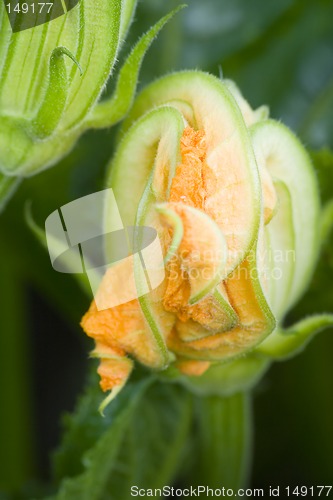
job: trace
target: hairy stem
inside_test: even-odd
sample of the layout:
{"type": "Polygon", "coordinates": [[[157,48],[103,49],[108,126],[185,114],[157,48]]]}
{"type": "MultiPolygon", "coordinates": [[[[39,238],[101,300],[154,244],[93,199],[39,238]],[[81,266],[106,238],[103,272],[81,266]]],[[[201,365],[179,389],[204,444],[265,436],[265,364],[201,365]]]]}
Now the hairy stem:
{"type": "Polygon", "coordinates": [[[212,488],[218,488],[222,485],[226,488],[238,489],[246,484],[251,463],[252,439],[252,422],[250,397],[249,393],[240,392],[225,398],[216,396],[202,397],[197,401],[198,419],[198,431],[200,446],[199,468],[197,477],[200,484],[205,484],[212,488]]]}

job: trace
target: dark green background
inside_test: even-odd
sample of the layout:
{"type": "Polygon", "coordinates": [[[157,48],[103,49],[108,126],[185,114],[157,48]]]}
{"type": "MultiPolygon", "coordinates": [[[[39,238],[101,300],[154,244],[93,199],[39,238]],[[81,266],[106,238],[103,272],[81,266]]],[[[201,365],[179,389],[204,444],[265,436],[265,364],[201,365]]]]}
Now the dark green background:
{"type": "MultiPolygon", "coordinates": [[[[24,182],[0,219],[0,329],[0,444],[0,486],[4,498],[20,498],[21,494],[7,496],[4,492],[44,493],[50,480],[50,454],[60,440],[60,416],[65,411],[73,409],[78,394],[83,387],[88,366],[87,354],[92,345],[79,328],[79,320],[90,303],[71,276],[58,274],[52,270],[47,254],[29,230],[24,219],[25,200],[31,200],[33,216],[41,227],[49,213],[68,201],[101,188],[106,164],[113,152],[113,130],[87,133],[67,158],[54,168],[24,182]]],[[[312,153],[318,175],[323,203],[333,196],[333,100],[333,1],[323,0],[188,0],[188,7],[169,24],[147,55],[140,78],[141,85],[166,72],[183,68],[199,68],[234,79],[253,107],[268,103],[273,118],[281,120],[294,129],[312,153]]],[[[251,485],[256,486],[333,484],[333,330],[319,335],[303,354],[291,361],[275,365],[255,391],[255,446],[254,469],[251,485]]],[[[313,312],[333,311],[333,236],[325,246],[309,292],[289,316],[289,323],[313,312]]],[[[139,35],[163,14],[180,3],[172,0],[142,0],[128,41],[123,50],[124,55],[139,35]]]]}

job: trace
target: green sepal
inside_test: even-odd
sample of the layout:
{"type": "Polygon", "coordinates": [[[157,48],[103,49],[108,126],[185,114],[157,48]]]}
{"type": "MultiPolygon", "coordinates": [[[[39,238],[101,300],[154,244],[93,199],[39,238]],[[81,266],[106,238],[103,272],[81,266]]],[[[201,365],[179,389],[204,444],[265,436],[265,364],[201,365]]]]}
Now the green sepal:
{"type": "Polygon", "coordinates": [[[241,391],[246,391],[250,390],[254,387],[267,371],[270,365],[270,360],[266,357],[258,353],[253,352],[247,355],[231,361],[223,363],[215,363],[204,373],[200,376],[194,376],[184,375],[173,365],[159,375],[164,378],[163,380],[180,383],[197,396],[203,396],[214,395],[222,397],[227,397],[241,391]]]}
{"type": "Polygon", "coordinates": [[[79,15],[78,24],[74,25],[69,22],[70,14],[68,18],[67,33],[61,39],[62,44],[71,50],[84,69],[82,77],[73,66],[69,72],[70,83],[65,111],[59,125],[59,130],[64,133],[75,128],[84,129],[84,121],[92,108],[97,102],[112,72],[119,54],[122,7],[122,0],[87,0],[79,2],[77,13],[79,15]],[[75,36],[70,45],[66,44],[66,37],[71,38],[73,31],[75,36]]]}
{"type": "Polygon", "coordinates": [[[138,1],[139,0],[122,0],[121,22],[120,23],[120,42],[121,42],[125,39],[129,29],[132,23],[137,5],[138,1]]]}
{"type": "Polygon", "coordinates": [[[279,180],[275,180],[274,185],[278,198],[278,208],[277,212],[271,221],[265,227],[265,240],[267,251],[267,256],[266,260],[269,273],[268,290],[269,303],[277,319],[280,319],[285,314],[289,307],[289,296],[293,281],[295,270],[295,245],[296,241],[295,230],[292,211],[292,201],[289,189],[285,183],[279,180]],[[277,269],[279,274],[275,275],[277,269]]]}
{"type": "Polygon", "coordinates": [[[300,321],[286,330],[280,329],[275,332],[257,348],[257,352],[263,354],[273,360],[283,360],[291,358],[302,351],[308,344],[316,334],[329,327],[333,326],[333,314],[323,314],[309,317],[300,321]]]}
{"type": "MultiPolygon", "coordinates": [[[[180,160],[179,144],[185,125],[183,116],[178,110],[170,106],[164,106],[152,110],[137,120],[123,137],[113,158],[107,168],[106,187],[112,187],[124,225],[134,225],[139,204],[155,167],[158,145],[162,137],[166,135],[168,140],[166,153],[169,159],[169,186],[171,183],[172,177],[180,160]],[[131,203],[128,203],[128,189],[131,185],[131,203]]],[[[153,186],[149,198],[149,207],[154,206],[154,213],[157,201],[153,186]]],[[[145,207],[144,213],[148,212],[145,207]]]]}
{"type": "MultiPolygon", "coordinates": [[[[290,195],[292,221],[295,229],[295,253],[293,277],[291,287],[288,293],[288,310],[299,300],[309,283],[319,254],[320,244],[319,224],[320,210],[320,204],[317,181],[311,160],[305,148],[296,136],[284,125],[271,119],[260,121],[249,128],[254,150],[258,164],[266,168],[274,180],[281,181],[286,185],[290,195]]],[[[283,225],[280,230],[284,231],[283,225]]]]}
{"type": "Polygon", "coordinates": [[[120,121],[127,113],[131,107],[133,102],[137,85],[139,72],[141,67],[144,56],[155,38],[169,20],[186,5],[181,5],[165,16],[158,22],[144,35],[139,40],[129,55],[119,73],[115,90],[112,96],[108,99],[99,103],[92,111],[85,121],[86,128],[100,128],[109,127],[120,121]]]}
{"type": "Polygon", "coordinates": [[[53,50],[50,58],[49,67],[49,78],[48,87],[45,94],[44,99],[38,112],[32,123],[31,130],[32,134],[38,138],[43,139],[51,135],[55,130],[61,118],[66,105],[68,89],[68,80],[66,66],[63,55],[65,55],[71,59],[77,67],[82,75],[82,69],[79,63],[71,52],[65,47],[60,46],[53,50]]]}

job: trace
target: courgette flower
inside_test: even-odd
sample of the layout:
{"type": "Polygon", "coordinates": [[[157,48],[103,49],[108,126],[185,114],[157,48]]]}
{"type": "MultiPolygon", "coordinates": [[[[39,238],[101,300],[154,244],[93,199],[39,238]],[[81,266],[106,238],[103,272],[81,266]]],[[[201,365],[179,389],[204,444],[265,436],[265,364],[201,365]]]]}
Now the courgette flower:
{"type": "MultiPolygon", "coordinates": [[[[166,273],[164,281],[156,290],[117,307],[99,311],[94,301],[82,321],[83,330],[97,342],[93,355],[101,359],[98,371],[103,391],[111,391],[102,407],[121,389],[131,372],[135,360],[173,380],[179,380],[197,392],[225,394],[253,385],[267,368],[271,360],[288,356],[299,350],[311,334],[333,321],[330,315],[307,319],[292,329],[283,332],[282,322],[287,312],[303,294],[312,275],[318,254],[320,208],[316,178],[308,155],[301,143],[287,127],[269,118],[267,106],[252,110],[234,83],[200,72],[191,71],[171,74],[149,85],[138,97],[120,133],[121,140],[109,168],[107,186],[112,187],[125,226],[150,226],[156,229],[163,247],[166,273]]],[[[107,275],[100,286],[99,295],[108,294],[107,275]]],[[[138,293],[141,284],[137,278],[138,293]]]]}
{"type": "MultiPolygon", "coordinates": [[[[166,16],[142,37],[129,55],[120,71],[113,95],[105,100],[100,101],[101,94],[114,68],[134,13],[136,0],[81,0],[64,15],[22,31],[12,30],[3,2],[0,3],[0,203],[13,190],[18,178],[29,176],[53,165],[69,152],[83,132],[90,128],[109,127],[124,117],[132,102],[136,87],[138,74],[144,54],[154,38],[173,14],[166,16]]],[[[13,22],[15,26],[25,22],[24,16],[29,16],[22,11],[13,22]]],[[[41,3],[33,5],[27,4],[29,9],[41,8],[41,3]]],[[[50,4],[43,4],[46,9],[50,4]]]]}

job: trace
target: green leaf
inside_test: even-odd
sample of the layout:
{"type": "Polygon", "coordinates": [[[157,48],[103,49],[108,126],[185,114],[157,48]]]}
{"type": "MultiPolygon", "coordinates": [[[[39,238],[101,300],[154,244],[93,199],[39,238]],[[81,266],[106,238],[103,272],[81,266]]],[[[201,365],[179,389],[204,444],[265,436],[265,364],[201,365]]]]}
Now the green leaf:
{"type": "Polygon", "coordinates": [[[238,393],[230,397],[222,398],[217,396],[203,397],[196,401],[196,405],[198,420],[198,470],[193,478],[198,485],[203,484],[213,488],[219,488],[223,487],[237,489],[246,485],[250,461],[252,442],[252,424],[250,398],[248,393],[238,393]]]}
{"type": "Polygon", "coordinates": [[[173,482],[180,468],[186,447],[186,443],[192,418],[192,399],[188,392],[178,386],[162,383],[157,383],[150,388],[140,402],[122,444],[114,472],[109,481],[108,491],[112,500],[126,500],[131,498],[130,492],[132,484],[141,488],[160,488],[173,482]]]}
{"type": "Polygon", "coordinates": [[[63,424],[64,430],[62,439],[59,447],[54,454],[53,459],[53,469],[55,478],[57,482],[66,477],[70,477],[78,475],[84,471],[84,466],[82,462],[82,457],[108,429],[112,424],[115,417],[126,403],[133,392],[133,388],[131,383],[125,388],[123,392],[109,407],[103,419],[98,411],[98,407],[103,399],[103,394],[100,389],[98,382],[98,376],[96,372],[96,364],[92,363],[92,369],[84,392],[78,401],[75,411],[71,414],[65,414],[63,418],[63,424]]]}
{"type": "Polygon", "coordinates": [[[132,105],[136,89],[138,79],[138,75],[141,67],[144,56],[155,38],[168,21],[185,6],[180,6],[165,16],[148,31],[137,43],[128,57],[120,71],[114,93],[110,98],[98,104],[87,118],[85,124],[87,128],[98,128],[109,127],[120,121],[126,114],[132,105]]]}
{"type": "Polygon", "coordinates": [[[333,314],[323,314],[321,315],[311,316],[299,322],[286,330],[279,330],[275,332],[258,347],[257,351],[268,356],[270,358],[276,360],[283,360],[288,359],[299,353],[303,350],[316,334],[329,327],[333,326],[333,314]]]}
{"type": "Polygon", "coordinates": [[[66,430],[62,444],[55,456],[55,472],[58,481],[65,478],[55,499],[86,498],[90,500],[101,498],[103,493],[109,498],[124,500],[130,498],[130,489],[132,485],[148,488],[160,487],[172,481],[179,467],[190,426],[192,413],[192,399],[188,392],[178,386],[158,382],[145,389],[154,380],[145,373],[145,379],[138,382],[130,382],[106,411],[106,417],[102,419],[97,411],[102,395],[94,374],[91,378],[86,393],[80,401],[77,409],[73,415],[65,418],[66,430]],[[65,476],[76,476],[69,479],[65,476]]]}
{"type": "MultiPolygon", "coordinates": [[[[72,478],[65,478],[62,482],[58,493],[54,496],[54,500],[71,500],[74,498],[80,498],[80,500],[94,500],[100,499],[104,491],[111,473],[113,472],[124,435],[130,423],[136,409],[139,401],[148,385],[151,383],[152,378],[146,378],[145,380],[130,388],[126,391],[126,395],[118,403],[117,407],[118,411],[115,414],[114,405],[111,409],[112,413],[111,422],[106,431],[98,438],[96,442],[88,452],[84,453],[82,460],[84,471],[80,474],[72,478]]],[[[89,428],[89,421],[85,423],[81,421],[83,411],[94,409],[99,416],[98,418],[103,419],[97,412],[97,407],[92,407],[84,401],[79,408],[79,412],[74,421],[82,422],[85,430],[85,425],[89,428]]],[[[80,434],[76,436],[80,441],[80,434]]],[[[77,428],[74,424],[74,432],[77,428]]]]}

